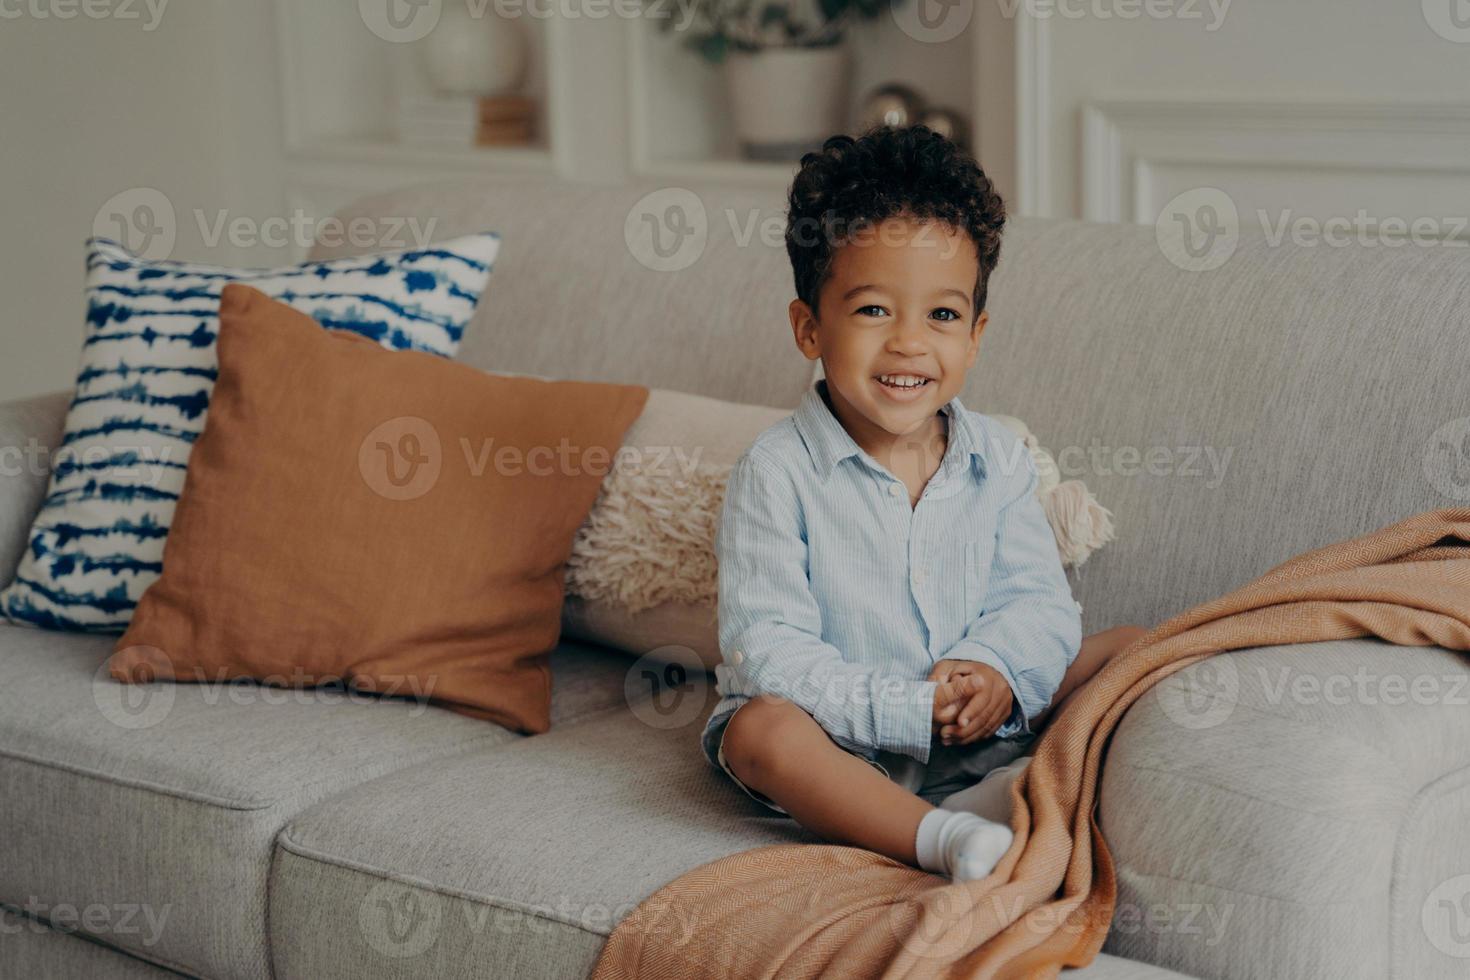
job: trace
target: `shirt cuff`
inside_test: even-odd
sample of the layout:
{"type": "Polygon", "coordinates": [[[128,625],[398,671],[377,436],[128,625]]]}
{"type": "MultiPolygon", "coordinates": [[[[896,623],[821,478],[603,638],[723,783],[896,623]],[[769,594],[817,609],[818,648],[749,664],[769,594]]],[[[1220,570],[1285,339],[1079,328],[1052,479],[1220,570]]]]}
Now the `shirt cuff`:
{"type": "Polygon", "coordinates": [[[935,680],[886,683],[878,710],[880,729],[880,748],[912,756],[920,763],[928,763],[933,734],[932,727],[935,694],[938,684],[935,680]]]}
{"type": "Polygon", "coordinates": [[[960,660],[985,664],[998,672],[1006,682],[1012,694],[1012,712],[994,733],[994,737],[1010,738],[1033,734],[1022,704],[1022,698],[1014,676],[1004,661],[989,648],[973,642],[961,641],[944,654],[942,659],[960,660]]]}

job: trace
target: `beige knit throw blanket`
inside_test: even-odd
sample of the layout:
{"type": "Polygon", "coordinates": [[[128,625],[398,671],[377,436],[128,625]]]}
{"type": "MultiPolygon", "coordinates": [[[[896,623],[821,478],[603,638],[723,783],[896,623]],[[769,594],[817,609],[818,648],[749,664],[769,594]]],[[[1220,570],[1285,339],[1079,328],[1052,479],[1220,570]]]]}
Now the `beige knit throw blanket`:
{"type": "Polygon", "coordinates": [[[1153,629],[1112,660],[1051,722],[1037,743],[1034,761],[1012,788],[1014,843],[992,875],[981,881],[955,883],[863,849],[829,844],[775,845],[745,850],[688,871],[639,904],[614,930],[595,965],[593,980],[695,980],[703,978],[1057,978],[1061,967],[1089,965],[1104,944],[1117,896],[1114,868],[1093,813],[1107,740],[1130,705],[1166,676],[1216,653],[1250,647],[1375,636],[1392,643],[1470,650],[1470,507],[1423,512],[1372,533],[1301,554],[1235,591],[1181,613],[1153,629]]]}

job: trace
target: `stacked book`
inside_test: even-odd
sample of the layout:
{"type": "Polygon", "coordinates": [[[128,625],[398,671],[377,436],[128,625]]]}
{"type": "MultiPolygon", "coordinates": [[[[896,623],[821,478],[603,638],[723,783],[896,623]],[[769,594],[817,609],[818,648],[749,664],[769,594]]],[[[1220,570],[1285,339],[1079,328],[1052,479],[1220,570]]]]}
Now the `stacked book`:
{"type": "Polygon", "coordinates": [[[504,96],[460,97],[416,96],[400,98],[397,108],[396,129],[398,140],[404,144],[465,147],[529,145],[533,135],[534,101],[524,96],[504,96]]]}

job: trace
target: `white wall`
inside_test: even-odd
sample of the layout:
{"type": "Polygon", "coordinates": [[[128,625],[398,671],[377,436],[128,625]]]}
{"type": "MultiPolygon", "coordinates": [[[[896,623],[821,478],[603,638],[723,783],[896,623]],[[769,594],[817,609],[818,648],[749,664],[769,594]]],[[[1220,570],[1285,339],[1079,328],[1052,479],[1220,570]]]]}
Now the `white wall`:
{"type": "Polygon", "coordinates": [[[268,258],[270,250],[204,245],[193,211],[267,216],[280,211],[277,91],[269,3],[217,0],[171,0],[155,23],[142,1],[121,9],[140,12],[139,20],[22,17],[0,21],[0,214],[4,218],[0,247],[0,401],[71,386],[82,333],[84,244],[100,208],[114,195],[136,188],[156,188],[171,202],[177,216],[178,238],[173,257],[230,263],[268,258]]]}
{"type": "Polygon", "coordinates": [[[1096,13],[1129,9],[1128,0],[1021,0],[1032,12],[1057,11],[1038,19],[1046,38],[1043,70],[1030,82],[1043,96],[1046,152],[1034,175],[1040,214],[1084,217],[1083,106],[1097,100],[1127,105],[1138,100],[1219,101],[1289,107],[1275,140],[1260,136],[1261,113],[1248,111],[1204,128],[1220,137],[1223,148],[1212,154],[1197,151],[1202,134],[1188,132],[1188,117],[1152,125],[1145,110],[1137,121],[1152,132],[1152,146],[1137,173],[1125,146],[1123,182],[1160,180],[1157,196],[1189,183],[1226,185],[1247,209],[1258,199],[1275,208],[1297,201],[1315,211],[1341,211],[1358,198],[1381,208],[1415,212],[1431,194],[1414,191],[1422,172],[1437,171],[1444,180],[1433,186],[1433,197],[1459,190],[1455,205],[1463,215],[1470,206],[1470,154],[1451,167],[1430,166],[1434,138],[1452,139],[1470,133],[1460,113],[1404,111],[1395,165],[1360,166],[1343,153],[1331,164],[1315,161],[1323,141],[1306,144],[1300,134],[1309,128],[1333,128],[1350,133],[1384,128],[1384,116],[1352,122],[1353,108],[1385,104],[1470,103],[1470,44],[1447,40],[1432,29],[1423,9],[1438,3],[1447,9],[1461,0],[1305,0],[1263,2],[1212,0],[1160,0],[1157,9],[1196,13],[1199,18],[1101,17],[1096,13]],[[1286,156],[1301,153],[1292,174],[1286,156]],[[1331,112],[1313,112],[1319,103],[1330,103],[1331,112]],[[1180,133],[1174,142],[1165,137],[1170,128],[1180,133]],[[1225,130],[1237,129],[1233,148],[1225,130]],[[1321,122],[1335,113],[1340,125],[1321,122]],[[1165,171],[1149,170],[1150,159],[1165,171]]]}
{"type": "MultiPolygon", "coordinates": [[[[979,129],[981,159],[1018,213],[1147,221],[1180,188],[1207,185],[1225,188],[1242,205],[1349,214],[1358,203],[1407,218],[1470,213],[1470,45],[1436,35],[1422,12],[1442,0],[974,0],[973,42],[941,49],[885,42],[881,58],[858,32],[866,82],[915,71],[938,94],[961,105],[968,86],[979,129]],[[1197,17],[1098,16],[1137,9],[1191,10],[1197,17]]],[[[133,188],[161,191],[175,215],[174,257],[248,266],[293,261],[296,248],[205,241],[198,219],[280,220],[303,201],[325,210],[388,179],[406,183],[411,167],[381,168],[347,181],[351,167],[332,164],[324,175],[284,156],[275,7],[269,0],[168,0],[154,31],[145,29],[161,0],[136,0],[139,20],[0,19],[0,282],[0,400],[63,388],[72,380],[81,334],[83,245],[104,202],[133,188]]],[[[623,179],[633,144],[625,22],[581,20],[565,24],[563,60],[553,83],[576,110],[560,113],[560,170],[578,178],[623,179]]],[[[643,114],[668,125],[657,98],[680,87],[663,79],[643,114]]],[[[28,0],[2,9],[61,8],[63,0],[28,0]]],[[[323,40],[312,64],[330,70],[334,54],[323,40]]],[[[682,71],[699,68],[685,51],[682,71]]]]}

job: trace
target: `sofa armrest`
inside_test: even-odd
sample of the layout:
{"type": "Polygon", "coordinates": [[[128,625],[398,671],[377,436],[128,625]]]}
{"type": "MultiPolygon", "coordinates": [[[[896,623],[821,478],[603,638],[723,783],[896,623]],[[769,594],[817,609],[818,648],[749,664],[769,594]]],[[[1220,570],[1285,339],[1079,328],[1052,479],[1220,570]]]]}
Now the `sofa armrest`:
{"type": "Polygon", "coordinates": [[[49,477],[51,459],[61,444],[64,423],[71,397],[71,392],[57,392],[28,399],[0,403],[0,589],[10,583],[27,543],[30,528],[43,498],[49,477]]]}
{"type": "Polygon", "coordinates": [[[1470,738],[1465,737],[1470,671],[1464,654],[1437,647],[1401,647],[1373,637],[1251,649],[1216,655],[1164,680],[1131,707],[1116,732],[1104,765],[1099,820],[1115,861],[1120,895],[1106,950],[1196,976],[1216,978],[1444,978],[1465,976],[1470,900],[1470,840],[1462,816],[1470,810],[1470,738]]]}

